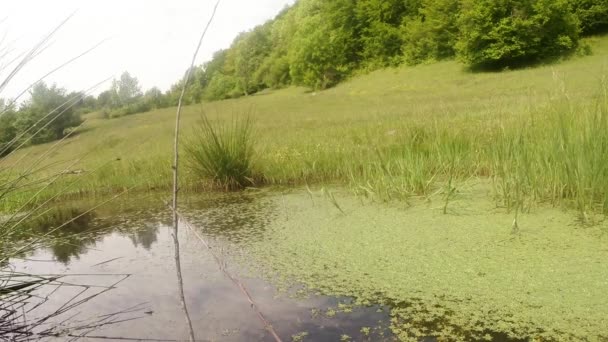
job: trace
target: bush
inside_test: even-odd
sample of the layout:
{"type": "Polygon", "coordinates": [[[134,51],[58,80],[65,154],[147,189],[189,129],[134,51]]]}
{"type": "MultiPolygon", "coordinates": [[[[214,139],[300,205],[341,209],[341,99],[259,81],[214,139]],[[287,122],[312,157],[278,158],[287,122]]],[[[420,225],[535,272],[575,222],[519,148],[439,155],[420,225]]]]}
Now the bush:
{"type": "Polygon", "coordinates": [[[195,129],[193,135],[186,141],[185,148],[188,167],[198,176],[211,180],[214,184],[227,190],[233,190],[253,185],[255,177],[252,164],[254,156],[253,123],[249,117],[244,119],[234,118],[229,124],[217,122],[212,124],[204,115],[195,129]]]}
{"type": "Polygon", "coordinates": [[[579,23],[577,17],[571,12],[569,3],[565,0],[464,0],[461,14],[458,22],[461,32],[457,45],[457,52],[459,59],[471,66],[480,67],[499,68],[517,66],[538,62],[546,58],[555,57],[573,51],[577,46],[579,35],[579,23]]]}
{"type": "Polygon", "coordinates": [[[590,34],[602,32],[608,30],[608,0],[570,0],[571,5],[574,12],[577,16],[580,22],[581,28],[583,34],[590,34]]]}

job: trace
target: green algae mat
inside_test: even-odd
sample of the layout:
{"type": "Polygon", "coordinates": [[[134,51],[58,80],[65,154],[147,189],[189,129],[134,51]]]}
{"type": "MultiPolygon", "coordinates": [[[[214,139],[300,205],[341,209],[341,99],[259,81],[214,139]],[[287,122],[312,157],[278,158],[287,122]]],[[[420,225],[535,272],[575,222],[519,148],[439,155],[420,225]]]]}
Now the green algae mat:
{"type": "Polygon", "coordinates": [[[326,294],[353,297],[360,305],[385,304],[391,307],[391,328],[400,340],[416,340],[425,336],[433,336],[445,341],[512,339],[548,341],[578,340],[608,341],[608,224],[583,225],[578,222],[574,213],[550,207],[538,207],[519,217],[519,235],[512,235],[513,216],[490,201],[477,199],[461,200],[443,215],[442,204],[429,201],[417,203],[410,207],[403,204],[372,204],[348,195],[315,195],[305,192],[293,192],[270,197],[274,211],[259,214],[270,215],[258,237],[242,245],[257,262],[268,266],[267,271],[280,283],[303,283],[310,289],[326,294]]]}

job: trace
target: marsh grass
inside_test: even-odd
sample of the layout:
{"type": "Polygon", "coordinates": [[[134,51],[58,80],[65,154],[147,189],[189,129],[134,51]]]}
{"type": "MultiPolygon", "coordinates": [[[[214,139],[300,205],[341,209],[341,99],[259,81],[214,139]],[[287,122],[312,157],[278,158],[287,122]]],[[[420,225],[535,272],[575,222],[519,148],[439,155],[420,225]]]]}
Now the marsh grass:
{"type": "MultiPolygon", "coordinates": [[[[497,206],[511,213],[516,224],[520,216],[541,203],[577,209],[582,221],[592,223],[592,213],[608,213],[606,162],[606,80],[598,78],[598,70],[605,70],[605,56],[608,51],[608,37],[599,37],[592,41],[596,54],[548,66],[497,73],[468,73],[452,62],[379,71],[359,77],[312,97],[302,89],[290,88],[241,99],[207,103],[204,110],[218,113],[217,118],[199,120],[200,107],[184,107],[184,126],[195,127],[186,144],[191,172],[182,174],[180,186],[181,191],[195,191],[203,187],[230,189],[264,184],[283,186],[345,185],[358,195],[377,201],[400,201],[413,204],[417,197],[439,202],[444,211],[454,213],[448,209],[468,182],[488,182],[497,206]],[[236,121],[234,117],[222,113],[245,112],[255,108],[247,120],[236,121]]],[[[141,191],[170,190],[170,149],[157,142],[172,135],[171,108],[108,121],[89,117],[84,132],[66,144],[54,159],[66,159],[84,146],[104,142],[94,156],[77,167],[88,171],[97,168],[102,161],[117,158],[121,159],[78,181],[71,192],[77,196],[110,193],[134,186],[141,191]]],[[[26,153],[36,157],[43,147],[28,148],[9,159],[13,160],[26,153]]],[[[44,198],[64,184],[48,187],[39,197],[44,198]]],[[[15,198],[7,206],[17,205],[21,199],[15,198]]]]}
{"type": "Polygon", "coordinates": [[[256,177],[254,168],[255,146],[252,117],[248,116],[233,116],[232,120],[227,122],[216,121],[212,122],[206,116],[202,116],[199,122],[184,145],[188,167],[192,170],[194,174],[204,179],[210,179],[216,186],[228,190],[240,189],[258,184],[260,179],[256,177]]]}

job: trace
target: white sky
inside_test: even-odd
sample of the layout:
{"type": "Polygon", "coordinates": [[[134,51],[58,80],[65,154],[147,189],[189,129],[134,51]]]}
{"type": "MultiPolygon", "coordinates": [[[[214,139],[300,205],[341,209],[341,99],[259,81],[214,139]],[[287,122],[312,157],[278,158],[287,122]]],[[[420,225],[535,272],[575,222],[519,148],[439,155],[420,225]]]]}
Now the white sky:
{"type": "MultiPolygon", "coordinates": [[[[156,86],[165,91],[181,77],[189,65],[199,36],[211,13],[215,0],[22,0],[16,1],[0,0],[0,40],[5,37],[0,48],[11,48],[13,57],[29,49],[71,13],[76,11],[74,17],[54,36],[52,46],[26,67],[0,96],[4,98],[11,98],[47,72],[107,38],[104,44],[86,56],[49,77],[46,83],[56,83],[60,86],[75,91],[83,90],[111,76],[117,77],[124,71],[128,71],[139,80],[143,90],[156,86]]],[[[222,0],[214,21],[204,41],[196,64],[209,60],[215,51],[228,47],[237,34],[273,18],[283,8],[295,0],[222,0]]],[[[96,93],[109,88],[109,83],[101,86],[96,93]]],[[[4,57],[1,63],[11,59],[4,57]]]]}

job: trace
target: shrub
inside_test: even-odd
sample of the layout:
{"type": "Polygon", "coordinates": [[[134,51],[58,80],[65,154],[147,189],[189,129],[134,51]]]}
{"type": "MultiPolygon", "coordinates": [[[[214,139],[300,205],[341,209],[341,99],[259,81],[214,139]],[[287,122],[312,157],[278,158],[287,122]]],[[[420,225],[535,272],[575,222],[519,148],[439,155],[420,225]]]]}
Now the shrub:
{"type": "Polygon", "coordinates": [[[521,65],[538,62],[545,58],[555,57],[574,50],[577,46],[579,35],[579,23],[575,15],[571,12],[569,3],[565,0],[464,0],[462,4],[463,8],[458,22],[461,32],[457,45],[457,53],[460,59],[471,66],[478,67],[501,68],[521,65]]]}
{"type": "Polygon", "coordinates": [[[597,33],[608,30],[608,0],[570,0],[571,5],[574,12],[577,16],[580,22],[581,28],[583,34],[590,34],[597,33]]]}
{"type": "Polygon", "coordinates": [[[199,176],[210,180],[216,185],[227,190],[233,190],[253,185],[255,177],[252,164],[254,156],[253,123],[249,116],[244,119],[235,116],[230,123],[212,122],[204,115],[185,145],[187,164],[192,171],[199,176]]]}

